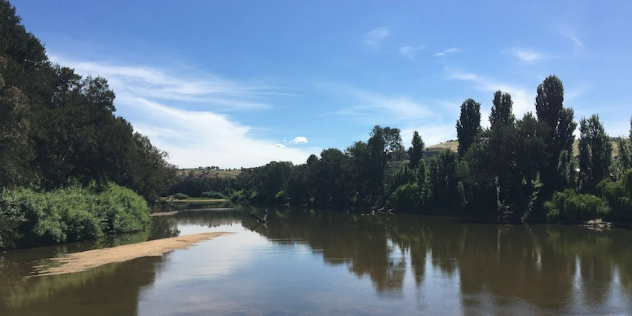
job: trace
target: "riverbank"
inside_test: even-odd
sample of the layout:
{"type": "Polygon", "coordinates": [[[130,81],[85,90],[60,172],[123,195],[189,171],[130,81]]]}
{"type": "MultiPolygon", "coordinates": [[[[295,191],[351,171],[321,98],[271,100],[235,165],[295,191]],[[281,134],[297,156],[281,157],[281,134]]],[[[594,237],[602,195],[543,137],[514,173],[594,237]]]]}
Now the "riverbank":
{"type": "Polygon", "coordinates": [[[150,241],[102,249],[98,249],[75,253],[67,254],[60,257],[51,259],[53,266],[45,265],[35,267],[37,271],[36,276],[55,275],[79,272],[107,264],[126,261],[142,257],[155,256],[161,256],[168,252],[179,249],[186,249],[193,245],[213,238],[233,233],[216,232],[212,232],[154,240],[150,241]]]}

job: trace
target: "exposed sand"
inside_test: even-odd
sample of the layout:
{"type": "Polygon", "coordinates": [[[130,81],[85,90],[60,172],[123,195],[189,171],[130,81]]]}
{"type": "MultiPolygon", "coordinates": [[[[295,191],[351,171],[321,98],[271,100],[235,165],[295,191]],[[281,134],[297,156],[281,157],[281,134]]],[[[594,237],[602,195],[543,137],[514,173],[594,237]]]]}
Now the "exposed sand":
{"type": "Polygon", "coordinates": [[[178,249],[186,249],[196,243],[232,233],[216,232],[211,233],[205,233],[162,239],[133,244],[126,245],[110,248],[98,249],[82,252],[67,254],[60,257],[51,259],[57,263],[61,263],[61,265],[52,267],[37,266],[38,272],[37,276],[50,275],[55,275],[78,272],[110,263],[127,261],[137,258],[151,256],[160,256],[168,252],[178,249]]]}

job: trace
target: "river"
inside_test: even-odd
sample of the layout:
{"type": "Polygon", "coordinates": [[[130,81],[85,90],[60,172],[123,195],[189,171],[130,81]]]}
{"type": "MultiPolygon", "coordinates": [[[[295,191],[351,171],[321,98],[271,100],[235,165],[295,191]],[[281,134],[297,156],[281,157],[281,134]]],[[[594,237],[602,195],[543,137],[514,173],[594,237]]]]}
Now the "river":
{"type": "Polygon", "coordinates": [[[269,208],[267,225],[259,225],[249,214],[264,215],[264,209],[241,206],[235,209],[211,209],[181,212],[171,216],[155,217],[153,228],[142,233],[101,240],[0,253],[0,315],[12,316],[45,315],[430,315],[629,315],[632,308],[632,231],[616,229],[600,231],[579,227],[544,225],[503,225],[467,222],[455,219],[402,214],[366,216],[323,211],[281,208],[269,208]],[[34,276],[34,265],[49,264],[49,258],[74,252],[147,240],[203,232],[235,232],[199,244],[185,250],[176,250],[159,257],[148,257],[110,264],[82,272],[52,276],[34,276]]]}

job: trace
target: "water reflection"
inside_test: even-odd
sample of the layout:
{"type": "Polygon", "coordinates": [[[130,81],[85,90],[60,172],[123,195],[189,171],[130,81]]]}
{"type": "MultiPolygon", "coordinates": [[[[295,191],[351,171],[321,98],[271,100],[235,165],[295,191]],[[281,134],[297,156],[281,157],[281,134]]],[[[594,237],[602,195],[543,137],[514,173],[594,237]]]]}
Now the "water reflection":
{"type": "MultiPolygon", "coordinates": [[[[417,288],[422,288],[427,272],[434,278],[445,278],[458,281],[463,312],[476,314],[480,311],[502,313],[508,306],[529,312],[539,311],[585,313],[627,314],[632,300],[631,278],[632,274],[632,232],[623,230],[598,232],[582,228],[550,225],[515,226],[467,223],[443,218],[406,215],[389,215],[365,216],[327,212],[277,210],[269,214],[268,228],[256,231],[270,239],[306,243],[315,251],[321,252],[325,262],[332,265],[344,264],[357,276],[369,276],[378,294],[396,298],[402,296],[403,285],[409,265],[417,288]]],[[[252,225],[252,221],[244,218],[244,226],[252,225]]]]}
{"type": "Polygon", "coordinates": [[[0,315],[56,315],[79,314],[110,315],[180,315],[185,308],[192,315],[241,313],[249,314],[405,314],[409,313],[482,315],[499,314],[595,314],[626,315],[632,306],[632,231],[618,230],[599,232],[582,228],[544,225],[514,226],[472,223],[436,217],[379,214],[374,216],[285,208],[270,208],[266,225],[259,225],[248,213],[264,214],[262,209],[245,207],[236,209],[189,211],[166,217],[157,217],[151,230],[122,238],[11,252],[0,255],[0,315]],[[240,232],[221,241],[204,243],[188,250],[153,258],[143,258],[69,275],[29,278],[31,267],[47,258],[64,253],[137,241],[215,230],[240,232]],[[361,287],[365,279],[372,288],[369,294],[361,287]]]}

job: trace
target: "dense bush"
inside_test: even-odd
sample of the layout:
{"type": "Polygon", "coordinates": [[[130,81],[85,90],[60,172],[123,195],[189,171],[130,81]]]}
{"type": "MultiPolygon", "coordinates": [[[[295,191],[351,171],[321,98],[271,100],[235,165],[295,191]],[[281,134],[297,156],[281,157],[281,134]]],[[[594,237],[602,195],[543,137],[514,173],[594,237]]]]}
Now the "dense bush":
{"type": "Polygon", "coordinates": [[[44,193],[39,193],[29,189],[3,190],[0,196],[0,248],[26,247],[97,238],[107,233],[131,232],[140,230],[150,222],[149,209],[145,200],[129,189],[111,183],[102,187],[90,186],[85,188],[77,185],[44,193]]]}
{"type": "Polygon", "coordinates": [[[621,180],[616,182],[611,182],[600,184],[603,198],[607,202],[611,209],[608,219],[612,221],[632,223],[632,170],[628,170],[623,175],[621,180]]]}
{"type": "Polygon", "coordinates": [[[183,193],[177,193],[173,195],[174,198],[178,200],[184,200],[189,199],[189,196],[183,193]]]}
{"type": "Polygon", "coordinates": [[[544,208],[547,214],[546,217],[547,221],[557,223],[561,222],[580,221],[585,221],[599,218],[603,218],[608,214],[609,210],[603,200],[596,196],[588,194],[579,194],[572,190],[568,189],[561,192],[556,192],[553,196],[552,200],[545,203],[544,208]]]}
{"type": "Polygon", "coordinates": [[[391,200],[393,206],[399,211],[409,211],[417,209],[418,206],[421,200],[421,191],[417,183],[411,184],[405,184],[399,187],[392,193],[391,200]]]}
{"type": "Polygon", "coordinates": [[[200,197],[204,197],[212,199],[225,199],[226,197],[225,195],[219,192],[211,191],[206,191],[208,192],[203,192],[200,197]]]}

